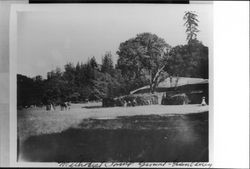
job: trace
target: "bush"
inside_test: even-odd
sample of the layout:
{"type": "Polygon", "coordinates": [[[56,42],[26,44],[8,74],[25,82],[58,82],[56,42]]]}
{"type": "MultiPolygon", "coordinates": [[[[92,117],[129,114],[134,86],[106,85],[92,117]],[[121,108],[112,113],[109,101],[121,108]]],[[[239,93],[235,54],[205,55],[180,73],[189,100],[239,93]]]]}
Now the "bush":
{"type": "Polygon", "coordinates": [[[166,95],[166,96],[162,98],[162,100],[161,104],[164,105],[181,105],[188,104],[190,101],[188,97],[185,93],[180,93],[182,94],[177,94],[170,96],[172,95],[166,95]]]}
{"type": "Polygon", "coordinates": [[[109,107],[122,106],[126,107],[126,106],[130,107],[131,106],[136,106],[145,105],[158,104],[158,96],[155,94],[137,94],[135,95],[129,95],[113,98],[107,98],[103,99],[103,107],[109,107]]]}
{"type": "Polygon", "coordinates": [[[102,107],[114,107],[115,105],[115,100],[112,98],[104,98],[102,101],[102,107]]]}

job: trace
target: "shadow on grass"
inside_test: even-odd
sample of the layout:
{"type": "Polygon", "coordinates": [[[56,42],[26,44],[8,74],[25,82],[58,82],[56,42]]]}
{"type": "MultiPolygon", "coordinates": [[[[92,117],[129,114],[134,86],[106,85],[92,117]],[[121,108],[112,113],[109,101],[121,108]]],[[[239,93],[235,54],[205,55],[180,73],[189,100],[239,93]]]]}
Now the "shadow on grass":
{"type": "Polygon", "coordinates": [[[103,120],[91,119],[84,119],[78,128],[71,128],[61,133],[48,134],[37,136],[32,136],[25,141],[21,147],[21,153],[23,158],[27,161],[52,162],[112,162],[117,161],[121,162],[125,161],[132,162],[204,162],[208,161],[208,112],[193,114],[185,115],[165,116],[152,115],[144,116],[120,117],[116,119],[103,120]]]}
{"type": "Polygon", "coordinates": [[[101,105],[96,105],[98,106],[84,106],[80,108],[83,108],[90,109],[103,108],[101,105]]]}

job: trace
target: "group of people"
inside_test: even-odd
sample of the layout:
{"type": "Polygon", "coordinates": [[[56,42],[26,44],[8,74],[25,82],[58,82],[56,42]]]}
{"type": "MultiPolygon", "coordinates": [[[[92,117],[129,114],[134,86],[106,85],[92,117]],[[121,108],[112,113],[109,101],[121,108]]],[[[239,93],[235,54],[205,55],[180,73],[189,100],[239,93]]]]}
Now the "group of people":
{"type": "Polygon", "coordinates": [[[123,107],[127,107],[136,106],[137,104],[136,100],[134,98],[133,101],[128,101],[124,100],[123,103],[123,107]]]}
{"type": "MultiPolygon", "coordinates": [[[[60,107],[61,111],[66,110],[70,110],[71,103],[69,102],[62,102],[58,104],[60,107]]],[[[52,103],[46,104],[46,110],[48,111],[52,111],[56,110],[56,106],[58,106],[56,104],[51,102],[52,103]]]]}

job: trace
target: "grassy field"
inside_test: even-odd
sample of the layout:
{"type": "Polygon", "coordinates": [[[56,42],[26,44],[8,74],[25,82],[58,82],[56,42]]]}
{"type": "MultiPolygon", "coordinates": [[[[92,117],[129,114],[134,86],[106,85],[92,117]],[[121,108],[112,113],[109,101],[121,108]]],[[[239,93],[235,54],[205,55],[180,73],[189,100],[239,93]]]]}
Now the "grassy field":
{"type": "Polygon", "coordinates": [[[25,109],[18,112],[18,129],[19,139],[23,140],[28,137],[34,135],[46,134],[60,132],[66,129],[71,127],[75,127],[84,119],[92,118],[95,119],[110,119],[115,118],[119,116],[124,116],[147,115],[151,115],[155,114],[165,116],[163,115],[185,114],[192,113],[196,113],[208,111],[208,106],[192,105],[184,105],[180,106],[170,105],[171,106],[157,105],[142,106],[132,107],[122,107],[102,108],[100,103],[90,103],[86,104],[72,104],[70,111],[60,111],[59,107],[56,108],[56,111],[46,111],[45,108],[35,108],[25,109]]]}
{"type": "Polygon", "coordinates": [[[208,151],[208,106],[193,105],[173,106],[154,105],[133,107],[124,107],[102,108],[100,103],[90,103],[88,104],[72,104],[70,111],[60,111],[58,107],[56,111],[47,111],[43,108],[34,108],[18,111],[18,131],[20,147],[20,160],[37,161],[133,161],[147,161],[151,159],[155,161],[177,160],[185,160],[190,161],[194,160],[203,161],[207,161],[208,151]],[[183,148],[182,155],[173,153],[175,150],[179,150],[183,148]],[[199,153],[203,154],[200,159],[199,153]],[[192,156],[189,155],[194,153],[196,154],[192,156]],[[148,148],[153,146],[154,148],[148,148]]]}

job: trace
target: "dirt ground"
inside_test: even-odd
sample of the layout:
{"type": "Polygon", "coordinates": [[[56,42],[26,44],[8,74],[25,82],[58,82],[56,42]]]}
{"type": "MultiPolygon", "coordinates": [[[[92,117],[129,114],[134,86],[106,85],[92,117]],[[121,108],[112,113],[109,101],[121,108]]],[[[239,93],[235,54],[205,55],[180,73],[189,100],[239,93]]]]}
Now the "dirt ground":
{"type": "Polygon", "coordinates": [[[32,108],[18,111],[18,134],[20,149],[19,160],[38,161],[91,161],[147,161],[151,159],[154,161],[177,161],[181,160],[194,161],[192,160],[204,161],[208,161],[208,106],[192,105],[173,106],[155,105],[132,107],[124,107],[102,108],[100,103],[91,103],[87,104],[72,104],[70,111],[60,111],[58,107],[55,111],[46,111],[45,108],[32,108]],[[154,148],[148,148],[153,146],[154,148]],[[174,152],[178,150],[178,153],[174,152]]]}

